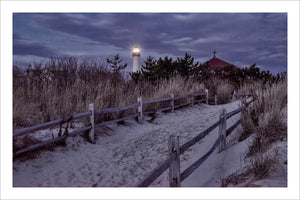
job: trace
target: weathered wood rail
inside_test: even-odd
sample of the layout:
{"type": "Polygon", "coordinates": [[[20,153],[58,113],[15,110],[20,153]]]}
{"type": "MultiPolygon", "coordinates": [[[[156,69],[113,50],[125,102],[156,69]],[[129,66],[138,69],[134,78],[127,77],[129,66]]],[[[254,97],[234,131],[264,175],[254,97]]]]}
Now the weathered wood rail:
{"type": "Polygon", "coordinates": [[[60,136],[47,141],[36,144],[18,151],[14,153],[14,156],[20,155],[31,151],[40,149],[46,146],[47,145],[61,141],[62,141],[68,137],[68,136],[72,136],[83,132],[89,131],[91,128],[91,126],[87,127],[83,127],[71,132],[67,135],[60,136]]]}
{"type": "Polygon", "coordinates": [[[219,152],[224,151],[226,147],[226,137],[231,134],[236,127],[241,123],[240,119],[229,128],[226,131],[226,121],[230,118],[242,111],[243,106],[247,106],[255,100],[253,97],[252,100],[246,103],[241,107],[228,113],[227,114],[225,109],[222,109],[219,120],[207,129],[203,131],[193,138],[179,147],[175,145],[170,145],[171,144],[179,144],[178,137],[170,137],[169,143],[169,155],[166,160],[156,167],[134,186],[139,187],[146,187],[150,185],[154,181],[163,173],[169,168],[169,187],[180,187],[181,182],[193,173],[215,150],[219,145],[219,152]],[[219,136],[212,147],[208,150],[206,154],[201,157],[181,173],[180,172],[180,168],[179,155],[183,154],[187,149],[194,145],[198,142],[205,137],[219,125],[219,136]]]}
{"type": "Polygon", "coordinates": [[[130,119],[138,118],[139,122],[142,122],[143,118],[143,115],[159,112],[172,111],[181,107],[191,105],[195,103],[207,102],[207,92],[206,93],[196,94],[190,94],[182,96],[174,97],[174,93],[170,95],[171,97],[148,101],[143,102],[141,97],[138,98],[138,103],[123,107],[110,108],[99,110],[94,110],[94,105],[92,104],[89,105],[89,111],[87,112],[76,114],[66,118],[55,120],[40,124],[29,127],[18,129],[13,131],[13,138],[15,139],[20,136],[31,133],[37,131],[49,128],[56,126],[60,126],[60,131],[63,124],[72,122],[74,120],[85,118],[89,117],[90,121],[90,125],[86,127],[83,127],[66,134],[57,137],[44,142],[39,143],[14,152],[13,155],[14,157],[19,156],[26,153],[40,149],[50,144],[65,140],[67,137],[76,135],[82,133],[88,132],[88,138],[91,143],[95,143],[94,130],[97,127],[119,122],[130,119]],[[108,113],[113,113],[128,110],[130,109],[137,109],[137,114],[133,114],[117,119],[110,120],[95,124],[95,116],[102,115],[108,113]],[[160,103],[162,102],[170,102],[169,106],[163,107],[157,110],[153,110],[149,111],[143,113],[143,105],[160,103]],[[175,102],[186,98],[186,102],[178,105],[177,106],[175,102]],[[206,99],[195,100],[193,99],[206,96],[206,99]]]}
{"type": "Polygon", "coordinates": [[[47,122],[42,124],[40,124],[33,126],[20,129],[13,131],[13,136],[15,137],[19,136],[32,132],[44,129],[55,126],[55,125],[59,125],[71,121],[69,120],[79,119],[90,115],[90,112],[84,112],[86,113],[82,113],[76,114],[67,118],[60,119],[52,121],[47,122]]]}

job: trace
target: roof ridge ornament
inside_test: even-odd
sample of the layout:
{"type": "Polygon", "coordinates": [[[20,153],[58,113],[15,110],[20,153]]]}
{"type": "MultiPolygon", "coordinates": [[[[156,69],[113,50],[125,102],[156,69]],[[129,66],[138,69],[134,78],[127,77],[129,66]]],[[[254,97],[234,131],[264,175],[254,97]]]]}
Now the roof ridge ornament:
{"type": "Polygon", "coordinates": [[[213,54],[214,54],[213,58],[216,58],[216,51],[214,49],[213,54]]]}

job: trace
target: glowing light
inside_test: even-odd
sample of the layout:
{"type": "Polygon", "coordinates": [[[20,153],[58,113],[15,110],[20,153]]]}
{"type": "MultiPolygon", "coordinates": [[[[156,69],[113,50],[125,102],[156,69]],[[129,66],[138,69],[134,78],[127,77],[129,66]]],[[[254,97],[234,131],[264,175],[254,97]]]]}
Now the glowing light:
{"type": "Polygon", "coordinates": [[[139,53],[140,51],[138,47],[134,47],[136,48],[133,48],[133,53],[139,53]]]}

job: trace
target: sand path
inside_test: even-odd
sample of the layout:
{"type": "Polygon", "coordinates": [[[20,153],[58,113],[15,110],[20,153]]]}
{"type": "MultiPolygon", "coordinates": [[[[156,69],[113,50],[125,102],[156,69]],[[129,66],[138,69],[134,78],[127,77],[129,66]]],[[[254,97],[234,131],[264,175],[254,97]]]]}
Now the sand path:
{"type": "MultiPolygon", "coordinates": [[[[229,112],[239,107],[240,102],[236,101],[228,104],[215,106],[203,104],[197,105],[178,110],[173,113],[165,113],[159,114],[155,120],[150,123],[146,121],[141,125],[132,120],[126,122],[126,125],[111,125],[110,136],[99,136],[96,144],[91,144],[87,142],[80,136],[68,138],[66,147],[58,147],[53,151],[45,151],[37,158],[31,160],[21,161],[15,161],[13,165],[13,182],[14,186],[31,186],[35,187],[39,186],[62,187],[122,187],[133,186],[148,173],[166,158],[168,154],[168,140],[169,136],[174,135],[180,136],[180,144],[183,144],[217,121],[219,117],[220,110],[224,108],[229,112]]],[[[214,131],[201,141],[199,145],[194,146],[181,156],[181,165],[183,170],[189,165],[203,154],[210,148],[217,137],[217,128],[214,131]]],[[[167,171],[161,176],[150,186],[168,186],[168,182],[167,171]]],[[[186,178],[186,186],[202,185],[211,183],[200,182],[195,183],[192,178],[186,178]]],[[[228,120],[228,127],[235,122],[239,114],[228,120]]],[[[214,154],[218,154],[215,150],[214,154]]]]}

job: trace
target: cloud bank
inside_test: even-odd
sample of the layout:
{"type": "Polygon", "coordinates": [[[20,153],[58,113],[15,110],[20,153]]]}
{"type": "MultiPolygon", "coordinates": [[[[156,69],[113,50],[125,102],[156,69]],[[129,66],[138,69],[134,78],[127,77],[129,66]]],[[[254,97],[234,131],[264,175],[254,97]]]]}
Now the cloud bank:
{"type": "Polygon", "coordinates": [[[183,56],[186,51],[202,63],[212,57],[212,53],[215,49],[218,57],[241,67],[249,66],[255,63],[264,70],[269,70],[274,73],[287,70],[287,13],[282,13],[75,13],[15,13],[13,17],[14,21],[13,26],[14,30],[13,55],[31,55],[43,57],[70,55],[88,55],[107,56],[118,53],[131,63],[131,48],[138,44],[142,49],[143,60],[147,56],[161,57],[168,56],[183,56]]]}

